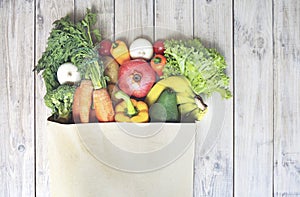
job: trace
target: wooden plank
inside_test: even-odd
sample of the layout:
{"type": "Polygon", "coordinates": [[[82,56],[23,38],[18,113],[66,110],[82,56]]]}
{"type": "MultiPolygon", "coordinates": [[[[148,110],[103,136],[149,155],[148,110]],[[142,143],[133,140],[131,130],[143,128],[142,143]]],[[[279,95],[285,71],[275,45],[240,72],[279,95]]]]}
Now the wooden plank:
{"type": "Polygon", "coordinates": [[[115,0],[115,38],[123,40],[129,45],[135,39],[139,37],[143,37],[149,39],[149,41],[153,41],[153,1],[143,0],[131,0],[127,1],[119,0],[115,0]]]}
{"type": "MultiPolygon", "coordinates": [[[[47,135],[46,131],[47,117],[51,115],[51,111],[45,106],[43,98],[46,92],[45,85],[41,74],[36,75],[36,196],[41,196],[46,197],[50,196],[50,187],[49,172],[47,150],[47,135]]],[[[48,0],[45,1],[39,0],[36,3],[36,64],[39,59],[46,48],[47,41],[50,32],[53,27],[52,24],[54,21],[59,19],[67,14],[73,15],[73,1],[69,0],[52,1],[48,0]]]]}
{"type": "Polygon", "coordinates": [[[1,109],[0,116],[0,196],[34,196],[35,188],[34,166],[35,162],[34,148],[34,73],[32,72],[34,61],[34,1],[0,1],[0,44],[1,48],[0,57],[0,66],[1,70],[0,75],[2,81],[0,84],[1,109]]]}
{"type": "MultiPolygon", "coordinates": [[[[210,152],[205,151],[208,147],[202,147],[205,146],[202,135],[197,135],[197,144],[195,161],[194,196],[233,196],[233,114],[233,97],[229,100],[224,101],[225,106],[225,118],[220,120],[223,121],[223,125],[218,132],[215,133],[216,137],[215,144],[210,152]]],[[[232,1],[230,0],[208,1],[206,0],[194,1],[194,37],[200,38],[206,47],[215,48],[225,57],[228,67],[226,71],[231,79],[231,90],[233,90],[232,84],[233,82],[233,56],[232,31],[233,27],[232,20],[232,1]]]]}
{"type": "Polygon", "coordinates": [[[300,126],[300,58],[300,3],[298,0],[291,0],[289,1],[274,1],[274,63],[275,67],[274,80],[274,93],[275,91],[274,102],[274,137],[275,143],[274,148],[275,152],[274,157],[274,196],[300,196],[300,146],[299,144],[300,134],[299,130],[300,126]]]}
{"type": "Polygon", "coordinates": [[[90,8],[94,13],[97,13],[97,22],[94,27],[100,28],[99,29],[103,38],[113,38],[114,30],[114,0],[88,0],[90,1],[82,0],[76,0],[75,3],[75,11],[76,19],[82,19],[83,15],[85,14],[86,8],[90,8]]]}
{"type": "MultiPolygon", "coordinates": [[[[186,38],[193,38],[193,32],[199,30],[194,26],[194,21],[199,19],[198,16],[198,7],[203,3],[195,0],[195,10],[193,7],[193,1],[170,0],[172,1],[156,1],[155,6],[155,40],[173,38],[177,39],[186,38]]],[[[203,185],[201,183],[203,174],[201,174],[200,169],[205,169],[202,167],[208,163],[200,161],[199,156],[202,143],[198,139],[202,135],[197,135],[195,146],[195,161],[194,191],[194,196],[201,196],[205,194],[209,195],[211,193],[206,193],[201,191],[203,185]]]]}
{"type": "Polygon", "coordinates": [[[273,76],[272,19],[272,0],[260,1],[253,1],[241,0],[234,2],[234,32],[235,92],[235,104],[234,108],[235,112],[235,126],[234,179],[234,194],[237,196],[272,196],[272,192],[273,182],[272,178],[273,174],[272,170],[273,164],[273,76]]]}
{"type": "Polygon", "coordinates": [[[193,37],[193,0],[172,0],[170,1],[155,1],[155,40],[161,39],[171,38],[193,37]]]}

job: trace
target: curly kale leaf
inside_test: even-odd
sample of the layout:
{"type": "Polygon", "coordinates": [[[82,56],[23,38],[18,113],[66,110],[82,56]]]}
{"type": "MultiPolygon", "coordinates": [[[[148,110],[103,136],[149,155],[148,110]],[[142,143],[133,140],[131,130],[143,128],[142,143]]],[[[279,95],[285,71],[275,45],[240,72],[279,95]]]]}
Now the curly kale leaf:
{"type": "Polygon", "coordinates": [[[214,92],[219,92],[223,98],[229,98],[232,96],[229,87],[229,77],[226,75],[225,70],[227,66],[224,57],[220,54],[214,49],[208,49],[203,46],[199,39],[189,39],[187,40],[167,40],[164,42],[165,48],[165,56],[167,59],[167,63],[163,71],[164,75],[163,77],[166,77],[174,75],[182,75],[186,76],[191,83],[193,91],[197,94],[204,94],[210,96],[214,92]]]}
{"type": "Polygon", "coordinates": [[[74,24],[71,19],[68,15],[54,22],[54,27],[51,32],[47,42],[47,47],[41,58],[39,60],[34,70],[38,72],[43,71],[43,76],[47,91],[50,91],[57,88],[59,85],[56,74],[58,67],[62,64],[66,62],[71,62],[78,67],[78,69],[83,79],[87,68],[87,67],[85,62],[89,59],[94,57],[94,46],[92,37],[94,37],[98,40],[102,39],[98,30],[91,30],[92,26],[96,23],[96,14],[87,9],[87,12],[84,18],[80,21],[74,24]]]}

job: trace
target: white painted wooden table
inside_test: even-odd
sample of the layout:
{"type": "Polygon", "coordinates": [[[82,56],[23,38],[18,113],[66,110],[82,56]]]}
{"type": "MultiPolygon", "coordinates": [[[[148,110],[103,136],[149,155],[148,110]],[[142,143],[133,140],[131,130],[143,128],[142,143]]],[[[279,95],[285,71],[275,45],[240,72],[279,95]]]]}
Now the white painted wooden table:
{"type": "Polygon", "coordinates": [[[202,38],[206,46],[215,47],[224,55],[229,66],[227,71],[231,78],[231,88],[235,96],[227,102],[225,123],[217,144],[205,157],[195,156],[195,175],[194,196],[256,196],[300,196],[300,54],[300,0],[135,0],[62,0],[56,1],[44,0],[0,0],[0,79],[0,97],[1,101],[0,122],[0,197],[38,196],[45,197],[49,196],[48,164],[45,149],[45,135],[46,119],[49,113],[43,102],[44,85],[40,75],[36,75],[31,71],[45,48],[47,38],[52,27],[52,22],[68,13],[72,13],[75,19],[82,16],[86,7],[92,7],[98,14],[99,21],[98,25],[105,38],[116,33],[134,28],[140,28],[135,34],[125,35],[129,41],[137,35],[145,35],[154,40],[168,36],[157,32],[159,27],[180,31],[186,35],[202,38]],[[142,27],[155,26],[151,31],[143,31],[142,27]]]}

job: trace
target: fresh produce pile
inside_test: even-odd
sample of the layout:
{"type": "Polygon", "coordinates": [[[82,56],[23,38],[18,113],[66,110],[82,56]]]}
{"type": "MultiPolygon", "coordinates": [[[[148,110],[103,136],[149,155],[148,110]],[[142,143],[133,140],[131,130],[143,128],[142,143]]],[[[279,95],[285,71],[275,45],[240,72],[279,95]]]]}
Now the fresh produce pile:
{"type": "Polygon", "coordinates": [[[45,103],[52,111],[51,120],[63,123],[115,122],[192,122],[202,119],[208,109],[202,98],[208,98],[214,92],[219,92],[223,98],[231,98],[231,93],[228,88],[229,84],[229,77],[225,74],[226,64],[223,56],[213,49],[208,49],[203,46],[199,39],[173,40],[158,40],[153,43],[144,38],[139,38],[128,44],[121,40],[112,41],[107,39],[102,40],[99,30],[92,28],[96,22],[96,15],[87,8],[87,13],[81,21],[74,23],[68,15],[55,22],[47,43],[47,47],[34,70],[42,73],[46,88],[45,103]]]}

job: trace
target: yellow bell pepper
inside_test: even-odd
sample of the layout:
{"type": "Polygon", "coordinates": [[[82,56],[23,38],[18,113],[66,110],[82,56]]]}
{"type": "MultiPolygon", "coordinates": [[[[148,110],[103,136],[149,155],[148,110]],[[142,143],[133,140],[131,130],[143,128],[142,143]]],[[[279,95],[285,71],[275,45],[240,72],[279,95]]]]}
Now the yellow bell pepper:
{"type": "Polygon", "coordinates": [[[125,62],[130,60],[130,56],[128,48],[125,42],[120,40],[116,40],[112,45],[110,51],[111,54],[117,62],[121,65],[125,62]]]}
{"type": "Polygon", "coordinates": [[[149,118],[149,116],[148,107],[146,103],[142,101],[138,101],[134,99],[130,99],[130,97],[125,93],[121,91],[119,91],[115,93],[115,97],[119,99],[123,99],[122,103],[117,104],[115,108],[115,121],[118,122],[134,122],[139,123],[148,122],[149,118]]]}

